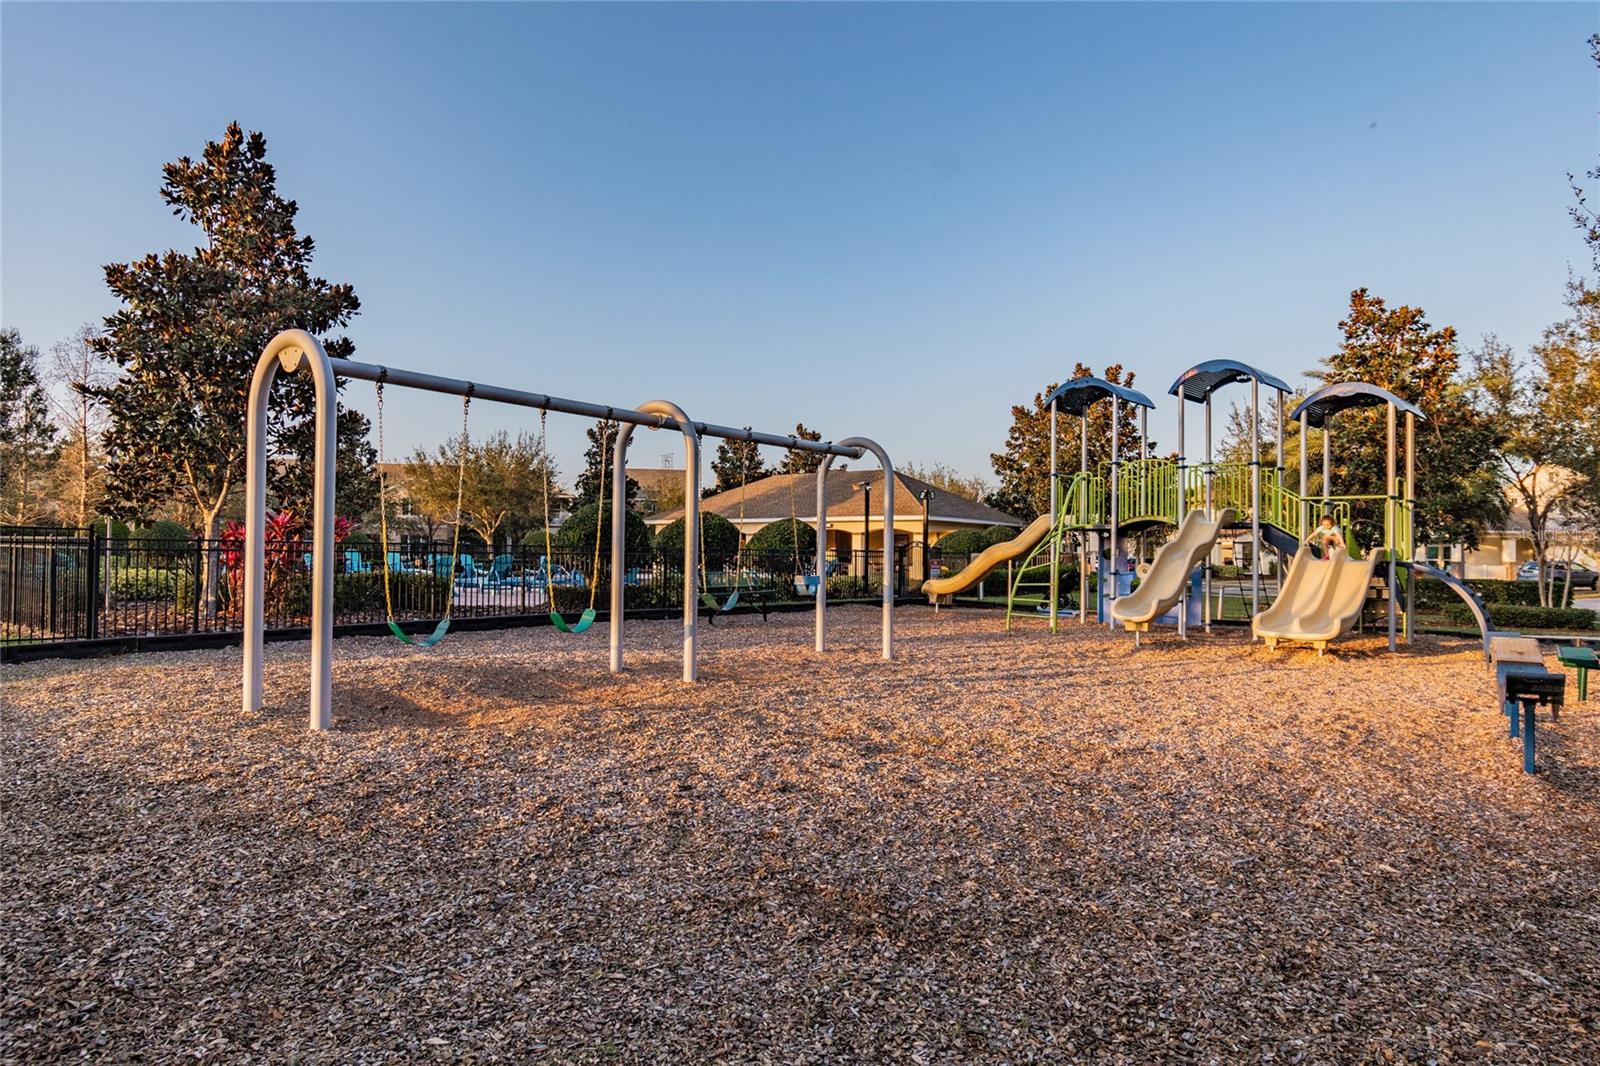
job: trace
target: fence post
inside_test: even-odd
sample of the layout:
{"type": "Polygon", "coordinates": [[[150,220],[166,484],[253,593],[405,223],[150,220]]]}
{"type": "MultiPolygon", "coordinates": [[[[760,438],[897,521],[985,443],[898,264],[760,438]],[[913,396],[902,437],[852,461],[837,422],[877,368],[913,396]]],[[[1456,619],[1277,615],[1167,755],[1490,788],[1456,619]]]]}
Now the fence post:
{"type": "Polygon", "coordinates": [[[95,525],[91,523],[87,530],[87,542],[85,561],[88,582],[85,599],[87,618],[86,632],[87,638],[92,640],[98,638],[100,561],[99,556],[99,540],[95,525]]]}
{"type": "Polygon", "coordinates": [[[200,632],[200,603],[203,592],[201,586],[201,580],[203,561],[204,542],[202,537],[197,535],[195,539],[194,564],[191,589],[191,619],[190,632],[196,633],[200,632]]]}

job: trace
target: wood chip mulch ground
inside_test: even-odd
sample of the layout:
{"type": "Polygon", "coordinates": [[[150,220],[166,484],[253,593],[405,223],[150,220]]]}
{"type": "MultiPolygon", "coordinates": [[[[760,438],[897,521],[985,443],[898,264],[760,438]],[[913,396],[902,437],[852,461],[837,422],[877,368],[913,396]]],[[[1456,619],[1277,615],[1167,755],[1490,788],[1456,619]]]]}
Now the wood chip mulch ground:
{"type": "Polygon", "coordinates": [[[1100,630],[1002,632],[996,613],[901,611],[901,662],[878,661],[874,611],[837,610],[829,656],[809,652],[809,616],[739,619],[704,632],[701,685],[678,682],[674,622],[630,625],[630,672],[608,676],[604,632],[573,639],[544,629],[460,634],[430,653],[373,638],[338,641],[335,731],[305,730],[306,644],[269,646],[267,712],[240,714],[238,648],[6,666],[1,685],[5,857],[0,879],[0,1060],[287,1061],[1538,1062],[1600,1062],[1600,704],[1574,704],[1542,733],[1542,774],[1523,776],[1476,645],[1428,640],[1394,658],[1369,637],[1343,641],[1329,657],[1251,647],[1241,631],[1133,646],[1100,630]]]}

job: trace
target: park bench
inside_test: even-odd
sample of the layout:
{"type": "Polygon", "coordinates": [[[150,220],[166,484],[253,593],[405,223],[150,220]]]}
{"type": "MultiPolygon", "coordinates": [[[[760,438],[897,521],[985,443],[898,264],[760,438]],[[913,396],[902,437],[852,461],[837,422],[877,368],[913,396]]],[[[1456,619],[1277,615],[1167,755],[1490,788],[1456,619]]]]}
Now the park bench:
{"type": "Polygon", "coordinates": [[[1547,671],[1536,639],[1517,636],[1497,636],[1491,640],[1490,654],[1496,675],[1499,699],[1508,718],[1509,737],[1522,741],[1524,772],[1536,773],[1536,709],[1542,705],[1550,707],[1552,718],[1558,720],[1564,696],[1565,675],[1547,671]]]}
{"type": "Polygon", "coordinates": [[[1576,668],[1578,700],[1582,702],[1587,700],[1587,680],[1588,670],[1600,666],[1600,658],[1593,649],[1580,646],[1563,646],[1558,649],[1558,657],[1561,664],[1576,668]]]}
{"type": "MultiPolygon", "coordinates": [[[[760,613],[763,621],[768,621],[771,608],[775,598],[773,590],[765,588],[739,588],[739,599],[736,606],[730,611],[713,607],[702,602],[699,613],[707,620],[708,624],[715,625],[718,617],[733,613],[741,613],[740,608],[749,608],[760,613]]],[[[719,600],[731,594],[734,589],[721,587],[709,588],[705,589],[719,600]]]]}

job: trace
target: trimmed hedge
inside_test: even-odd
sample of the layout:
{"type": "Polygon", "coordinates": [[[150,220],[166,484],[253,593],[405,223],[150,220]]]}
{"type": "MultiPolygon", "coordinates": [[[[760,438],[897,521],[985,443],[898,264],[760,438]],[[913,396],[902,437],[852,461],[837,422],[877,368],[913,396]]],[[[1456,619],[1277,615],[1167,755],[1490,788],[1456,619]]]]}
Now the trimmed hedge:
{"type": "Polygon", "coordinates": [[[933,546],[934,550],[955,554],[975,555],[995,544],[1014,539],[1020,531],[1012,527],[996,525],[981,530],[963,529],[940,538],[933,546]]]}
{"type": "Polygon", "coordinates": [[[780,519],[761,528],[748,540],[747,547],[753,553],[794,553],[797,549],[803,560],[814,558],[816,546],[816,530],[809,524],[780,519]]]}
{"type": "MultiPolygon", "coordinates": [[[[1465,582],[1473,589],[1493,608],[1497,605],[1529,606],[1535,607],[1539,606],[1537,583],[1532,582],[1480,579],[1475,579],[1465,582]]],[[[1459,596],[1452,588],[1437,580],[1424,577],[1417,580],[1416,601],[1420,607],[1442,608],[1461,603],[1459,596]]]]}
{"type": "MultiPolygon", "coordinates": [[[[1597,613],[1581,608],[1550,608],[1512,604],[1489,604],[1491,619],[1497,627],[1520,629],[1525,628],[1584,631],[1596,628],[1597,613]]],[[[1472,624],[1474,619],[1467,605],[1458,599],[1443,606],[1443,614],[1453,622],[1472,624]]]]}
{"type": "MultiPolygon", "coordinates": [[[[594,553],[597,517],[601,523],[600,540],[602,553],[609,551],[611,542],[611,508],[608,500],[601,515],[599,503],[590,503],[576,509],[554,535],[555,546],[562,551],[580,553],[589,557],[594,553]]],[[[629,509],[625,514],[625,551],[628,556],[643,555],[649,551],[651,541],[649,528],[642,517],[629,509]]]]}
{"type": "MultiPolygon", "coordinates": [[[[711,512],[704,512],[701,516],[704,554],[708,563],[714,565],[734,557],[740,548],[740,533],[735,524],[723,517],[711,512]]],[[[681,559],[684,549],[685,520],[681,518],[659,528],[654,539],[654,548],[661,558],[677,561],[681,559]]]]}

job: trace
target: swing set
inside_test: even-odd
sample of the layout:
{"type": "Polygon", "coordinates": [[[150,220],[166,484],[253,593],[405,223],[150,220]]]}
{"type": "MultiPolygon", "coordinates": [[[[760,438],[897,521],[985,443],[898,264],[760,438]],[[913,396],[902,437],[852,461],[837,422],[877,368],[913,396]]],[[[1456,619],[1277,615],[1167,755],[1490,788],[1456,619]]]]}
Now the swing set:
{"type": "MultiPolygon", "coordinates": [[[[893,469],[885,450],[863,436],[828,443],[692,421],[677,405],[653,400],[630,410],[328,356],[316,338],[299,329],[280,332],[267,345],[255,367],[248,398],[244,563],[242,705],[248,714],[263,708],[265,545],[268,397],[278,373],[310,372],[314,388],[315,439],[312,552],[310,728],[324,731],[332,726],[332,654],[335,551],[333,533],[337,443],[337,390],[340,377],[463,397],[463,422],[458,468],[458,496],[455,547],[459,548],[468,411],[473,399],[593,418],[618,425],[612,442],[610,624],[612,673],[623,669],[624,575],[626,450],[634,428],[677,429],[684,435],[686,520],[683,575],[683,679],[691,682],[697,678],[696,637],[700,601],[700,549],[699,443],[704,435],[814,453],[826,457],[818,469],[818,573],[823,573],[826,536],[825,478],[834,457],[860,458],[870,451],[878,460],[885,480],[885,526],[892,529],[893,469]]],[[[379,517],[385,558],[386,611],[391,632],[412,647],[435,647],[449,631],[452,609],[449,603],[432,633],[419,637],[405,633],[394,616],[386,517],[379,517]]],[[[588,576],[591,607],[570,624],[550,605],[553,625],[575,633],[588,629],[597,618],[599,535],[594,573],[588,576]]],[[[893,573],[887,572],[882,607],[883,659],[893,659],[893,573]]],[[[826,586],[820,581],[816,601],[815,648],[824,651],[826,586]]],[[[460,555],[453,550],[449,570],[452,597],[460,555]]],[[[387,486],[380,480],[380,511],[387,510],[387,486]]],[[[550,590],[547,556],[546,587],[550,590]]]]}

